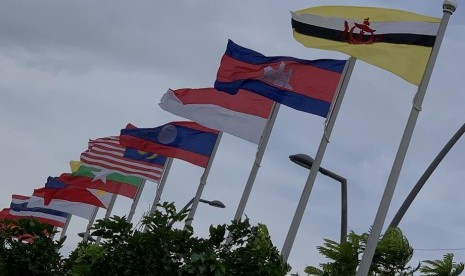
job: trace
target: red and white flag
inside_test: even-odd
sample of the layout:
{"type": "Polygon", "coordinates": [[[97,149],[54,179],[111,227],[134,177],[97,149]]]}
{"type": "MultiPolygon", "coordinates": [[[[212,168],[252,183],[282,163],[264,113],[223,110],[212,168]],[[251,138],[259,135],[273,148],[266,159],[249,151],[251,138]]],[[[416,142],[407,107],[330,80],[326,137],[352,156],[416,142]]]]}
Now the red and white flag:
{"type": "Polygon", "coordinates": [[[110,136],[89,141],[89,149],[81,154],[80,160],[82,164],[127,175],[131,175],[136,176],[158,183],[162,174],[164,166],[166,161],[166,157],[158,155],[135,150],[119,144],[119,136],[110,136]]]}
{"type": "Polygon", "coordinates": [[[225,132],[258,145],[273,105],[273,101],[259,95],[243,90],[239,90],[238,94],[232,95],[218,91],[213,88],[202,88],[200,89],[183,89],[173,90],[169,89],[163,96],[159,105],[164,110],[179,116],[189,119],[209,128],[225,132]]]}

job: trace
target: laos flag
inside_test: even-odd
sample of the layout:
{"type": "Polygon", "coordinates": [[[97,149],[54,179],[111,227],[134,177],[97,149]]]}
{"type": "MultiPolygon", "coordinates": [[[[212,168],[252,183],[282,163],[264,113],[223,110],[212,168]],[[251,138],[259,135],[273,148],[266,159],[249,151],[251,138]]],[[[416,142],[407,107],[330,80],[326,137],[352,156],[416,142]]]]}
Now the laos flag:
{"type": "Polygon", "coordinates": [[[181,122],[173,122],[154,128],[135,128],[130,124],[124,129],[122,129],[119,137],[121,145],[139,150],[169,157],[181,159],[201,167],[207,167],[210,156],[212,153],[218,137],[219,131],[208,128],[194,122],[183,121],[181,122]]]}
{"type": "Polygon", "coordinates": [[[226,51],[221,61],[214,87],[218,90],[233,94],[237,93],[239,89],[243,89],[258,94],[295,109],[317,115],[322,117],[326,117],[337,89],[346,60],[323,59],[319,60],[306,60],[284,56],[276,56],[268,57],[249,49],[240,46],[229,40],[226,51]]]}

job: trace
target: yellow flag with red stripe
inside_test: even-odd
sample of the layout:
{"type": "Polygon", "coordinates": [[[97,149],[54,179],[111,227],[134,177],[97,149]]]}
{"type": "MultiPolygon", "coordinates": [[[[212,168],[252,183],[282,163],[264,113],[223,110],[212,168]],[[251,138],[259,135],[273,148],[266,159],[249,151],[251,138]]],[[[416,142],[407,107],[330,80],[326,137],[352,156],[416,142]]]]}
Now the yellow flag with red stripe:
{"type": "Polygon", "coordinates": [[[439,28],[440,18],[432,17],[394,9],[367,7],[337,6],[321,6],[300,10],[292,13],[292,25],[294,38],[306,47],[337,51],[341,52],[394,73],[412,84],[419,85],[423,76],[439,28]]]}

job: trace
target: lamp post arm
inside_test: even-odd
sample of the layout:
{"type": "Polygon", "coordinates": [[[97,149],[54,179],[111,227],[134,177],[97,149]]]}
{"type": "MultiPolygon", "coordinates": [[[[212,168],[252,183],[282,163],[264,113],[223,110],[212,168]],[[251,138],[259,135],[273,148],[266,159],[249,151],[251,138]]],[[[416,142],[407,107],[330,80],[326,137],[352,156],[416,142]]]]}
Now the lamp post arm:
{"type": "Polygon", "coordinates": [[[453,136],[438,154],[426,170],[412,189],[393,219],[388,227],[397,227],[400,222],[408,209],[417,195],[420,191],[428,179],[446,155],[455,144],[465,132],[465,123],[461,127],[453,136]]]}

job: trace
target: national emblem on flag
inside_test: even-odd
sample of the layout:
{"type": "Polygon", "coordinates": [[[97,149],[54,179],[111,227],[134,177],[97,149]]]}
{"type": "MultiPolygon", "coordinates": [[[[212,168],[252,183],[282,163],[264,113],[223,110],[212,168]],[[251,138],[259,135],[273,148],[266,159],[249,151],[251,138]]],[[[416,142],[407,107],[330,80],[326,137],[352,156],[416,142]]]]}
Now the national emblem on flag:
{"type": "Polygon", "coordinates": [[[367,7],[339,6],[320,6],[301,10],[292,13],[292,25],[294,38],[305,46],[308,47],[342,52],[391,72],[413,84],[418,85],[422,79],[431,50],[435,42],[441,19],[395,9],[367,7]]]}
{"type": "Polygon", "coordinates": [[[221,60],[214,86],[217,90],[223,91],[231,94],[235,94],[242,89],[261,95],[282,104],[301,111],[317,115],[322,117],[326,117],[337,89],[346,61],[325,59],[317,60],[306,60],[284,56],[265,56],[257,52],[238,45],[229,40],[226,51],[221,60]]]}

